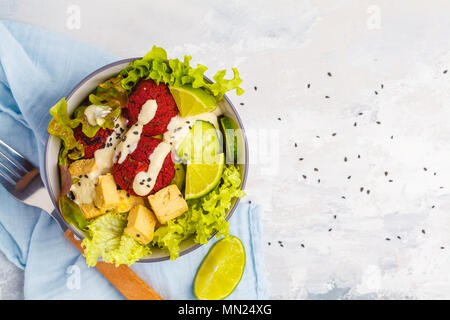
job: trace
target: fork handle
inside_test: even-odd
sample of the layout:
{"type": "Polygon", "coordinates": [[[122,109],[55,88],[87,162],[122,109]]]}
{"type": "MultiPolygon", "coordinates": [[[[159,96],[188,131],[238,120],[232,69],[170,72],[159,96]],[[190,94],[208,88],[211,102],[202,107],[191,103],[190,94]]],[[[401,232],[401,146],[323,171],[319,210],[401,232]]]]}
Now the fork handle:
{"type": "MultiPolygon", "coordinates": [[[[123,296],[129,300],[164,300],[150,287],[130,268],[124,265],[117,267],[112,264],[101,261],[97,263],[96,267],[103,275],[123,296]]],[[[75,238],[73,232],[68,228],[64,233],[65,237],[82,253],[81,241],[75,238]]]]}

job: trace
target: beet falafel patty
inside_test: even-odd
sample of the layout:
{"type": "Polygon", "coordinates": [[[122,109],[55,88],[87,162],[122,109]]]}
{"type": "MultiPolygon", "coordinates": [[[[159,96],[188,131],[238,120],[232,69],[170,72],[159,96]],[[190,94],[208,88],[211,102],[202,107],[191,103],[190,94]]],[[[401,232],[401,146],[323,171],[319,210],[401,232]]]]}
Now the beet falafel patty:
{"type": "Polygon", "coordinates": [[[178,109],[167,85],[162,83],[158,85],[152,80],[141,80],[136,86],[134,90],[129,97],[128,105],[122,110],[122,115],[129,120],[128,127],[130,127],[138,121],[138,117],[144,103],[148,100],[156,100],[157,106],[157,110],[153,119],[143,127],[142,135],[147,136],[154,136],[162,134],[167,130],[167,126],[172,118],[178,114],[178,109]]]}
{"type": "MultiPolygon", "coordinates": [[[[116,184],[122,189],[133,195],[136,195],[133,189],[133,182],[137,173],[143,171],[147,171],[150,162],[149,158],[155,149],[162,140],[155,138],[145,136],[141,136],[138,144],[135,150],[130,154],[126,158],[121,164],[115,162],[113,166],[112,171],[116,184]]],[[[173,164],[171,153],[169,153],[164,160],[163,165],[155,183],[154,187],[149,194],[152,194],[165,187],[170,184],[173,179],[175,174],[174,163],[173,164]]]]}
{"type": "Polygon", "coordinates": [[[100,128],[95,135],[91,138],[87,137],[82,131],[82,125],[80,125],[73,130],[75,139],[83,144],[84,148],[84,152],[85,154],[83,158],[88,159],[93,158],[95,151],[104,147],[107,139],[114,130],[100,128]]]}

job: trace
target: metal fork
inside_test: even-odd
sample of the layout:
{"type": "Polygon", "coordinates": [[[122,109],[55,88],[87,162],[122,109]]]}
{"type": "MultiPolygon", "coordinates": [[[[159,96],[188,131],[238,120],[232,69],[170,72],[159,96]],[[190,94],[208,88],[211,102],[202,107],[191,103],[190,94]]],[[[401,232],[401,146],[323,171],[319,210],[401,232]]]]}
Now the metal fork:
{"type": "MultiPolygon", "coordinates": [[[[0,184],[17,199],[29,205],[43,209],[47,213],[54,218],[63,231],[66,238],[82,253],[81,241],[75,237],[72,231],[66,225],[58,211],[56,211],[49,194],[42,181],[39,170],[33,166],[31,162],[26,159],[11,147],[0,139],[0,184]]],[[[116,267],[112,264],[99,261],[95,267],[128,299],[133,300],[162,300],[162,298],[140,278],[129,268],[123,265],[116,267]]]]}

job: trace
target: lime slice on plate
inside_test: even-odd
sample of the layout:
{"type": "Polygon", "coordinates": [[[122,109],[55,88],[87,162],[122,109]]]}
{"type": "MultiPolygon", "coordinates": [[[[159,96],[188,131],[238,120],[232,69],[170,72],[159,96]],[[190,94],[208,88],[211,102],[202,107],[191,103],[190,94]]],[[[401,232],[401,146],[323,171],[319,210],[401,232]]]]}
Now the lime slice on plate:
{"type": "Polygon", "coordinates": [[[245,263],[245,250],[243,245],[239,238],[232,236],[218,241],[213,245],[199,267],[195,278],[193,291],[197,299],[202,300],[222,300],[232,293],[237,286],[241,279],[244,271],[245,263]]]}
{"type": "Polygon", "coordinates": [[[168,87],[176,103],[182,117],[188,117],[197,115],[203,113],[210,112],[216,109],[217,105],[215,98],[208,92],[201,88],[193,88],[189,85],[185,85],[178,87],[168,87]]]}
{"type": "Polygon", "coordinates": [[[186,181],[185,188],[185,199],[195,199],[200,197],[206,194],[216,187],[220,181],[221,177],[224,167],[224,154],[223,153],[216,155],[215,160],[210,163],[203,163],[197,164],[195,163],[187,165],[186,181]]]}

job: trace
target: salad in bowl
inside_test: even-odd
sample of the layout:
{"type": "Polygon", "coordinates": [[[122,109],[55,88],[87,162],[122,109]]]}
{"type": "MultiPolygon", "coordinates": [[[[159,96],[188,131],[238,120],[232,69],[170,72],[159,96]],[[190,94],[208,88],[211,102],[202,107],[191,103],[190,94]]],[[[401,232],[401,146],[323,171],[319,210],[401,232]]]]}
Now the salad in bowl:
{"type": "Polygon", "coordinates": [[[95,72],[80,83],[68,97],[61,100],[49,110],[53,117],[48,127],[50,135],[46,150],[46,177],[50,192],[68,226],[81,238],[87,264],[94,267],[99,259],[117,265],[173,259],[207,242],[214,235],[228,235],[228,218],[242,196],[246,173],[246,142],[239,117],[224,93],[234,89],[239,96],[243,91],[239,86],[242,81],[237,70],[233,68],[233,79],[224,79],[227,70],[217,72],[213,82],[204,76],[207,67],[199,65],[195,68],[190,65],[191,57],[185,56],[184,60],[168,59],[165,49],[154,46],[144,58],[130,59],[109,65],[95,72]]]}

